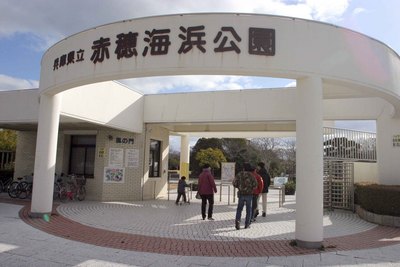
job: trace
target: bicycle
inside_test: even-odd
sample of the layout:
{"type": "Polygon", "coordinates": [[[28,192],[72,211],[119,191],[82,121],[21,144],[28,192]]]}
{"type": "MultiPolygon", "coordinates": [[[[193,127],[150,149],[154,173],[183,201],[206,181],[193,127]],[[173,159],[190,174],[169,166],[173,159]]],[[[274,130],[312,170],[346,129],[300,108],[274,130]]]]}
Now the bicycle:
{"type": "Polygon", "coordinates": [[[62,172],[60,176],[59,177],[56,173],[54,179],[55,180],[54,184],[53,193],[53,200],[56,200],[57,198],[61,200],[61,196],[63,191],[61,190],[65,190],[65,186],[63,182],[63,179],[64,175],[62,172]]]}
{"type": "Polygon", "coordinates": [[[11,198],[15,198],[19,197],[19,191],[17,189],[20,183],[22,183],[25,176],[23,177],[18,177],[16,181],[12,181],[10,185],[9,186],[8,190],[8,194],[11,198]]]}
{"type": "Polygon", "coordinates": [[[70,200],[79,199],[77,200],[82,201],[85,199],[86,195],[86,190],[85,186],[86,182],[86,178],[84,177],[78,177],[74,175],[68,175],[69,181],[67,181],[67,186],[63,185],[61,189],[60,190],[60,200],[61,202],[65,202],[69,199],[70,200]]]}
{"type": "Polygon", "coordinates": [[[18,184],[15,191],[15,196],[21,199],[31,198],[33,187],[33,175],[30,176],[24,176],[25,180],[23,181],[21,180],[18,184]]]}
{"type": "Polygon", "coordinates": [[[10,177],[2,180],[0,180],[0,193],[4,192],[8,192],[8,190],[10,186],[13,181],[13,179],[14,178],[10,177]]]}

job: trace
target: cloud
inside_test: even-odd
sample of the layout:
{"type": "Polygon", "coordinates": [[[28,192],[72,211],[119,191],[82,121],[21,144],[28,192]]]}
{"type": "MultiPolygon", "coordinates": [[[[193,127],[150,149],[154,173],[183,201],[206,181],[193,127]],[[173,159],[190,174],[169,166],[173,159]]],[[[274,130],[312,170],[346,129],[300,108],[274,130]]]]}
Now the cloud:
{"type": "Polygon", "coordinates": [[[223,76],[217,75],[213,76],[209,75],[187,75],[185,76],[152,77],[148,78],[138,78],[125,80],[121,80],[120,82],[134,89],[146,94],[165,93],[173,91],[174,92],[206,91],[219,90],[236,90],[257,87],[252,81],[251,77],[233,76],[223,76]]]}
{"type": "Polygon", "coordinates": [[[295,80],[293,81],[292,81],[285,85],[286,88],[291,87],[296,87],[297,85],[297,81],[295,80]]]}
{"type": "Polygon", "coordinates": [[[39,86],[39,82],[35,80],[29,80],[16,78],[0,74],[0,91],[21,89],[25,89],[38,88],[39,86]]]}
{"type": "MultiPolygon", "coordinates": [[[[6,38],[15,37],[19,34],[26,34],[30,36],[29,48],[36,52],[42,52],[58,41],[72,34],[94,27],[105,24],[128,19],[151,16],[185,13],[208,12],[224,12],[270,14],[320,20],[329,22],[339,20],[348,6],[349,0],[321,1],[315,0],[251,0],[247,1],[215,0],[192,1],[182,0],[151,0],[109,0],[105,1],[91,0],[42,0],[28,1],[0,0],[0,38],[6,38]]],[[[248,77],[218,76],[173,76],[160,78],[124,80],[124,83],[146,93],[154,93],[174,91],[192,91],[231,90],[249,88],[271,87],[266,82],[259,85],[256,80],[248,77]]],[[[37,81],[23,80],[5,76],[1,76],[0,89],[23,88],[37,87],[37,81]]],[[[277,87],[273,82],[272,87],[277,87]]]]}
{"type": "Polygon", "coordinates": [[[198,1],[176,0],[154,0],[150,2],[146,0],[109,0],[105,1],[91,0],[43,0],[27,1],[1,0],[0,5],[0,37],[11,36],[16,33],[29,33],[41,39],[38,43],[38,49],[44,50],[61,39],[77,32],[100,25],[122,20],[141,17],[182,13],[205,12],[227,12],[272,14],[327,21],[337,21],[346,10],[349,0],[322,1],[315,0],[291,1],[265,0],[233,1],[229,0],[208,0],[198,1]]]}
{"type": "Polygon", "coordinates": [[[328,22],[336,22],[341,20],[341,17],[345,12],[349,6],[350,0],[339,0],[331,1],[311,0],[307,0],[303,2],[310,10],[313,19],[328,22]]]}
{"type": "Polygon", "coordinates": [[[288,79],[284,79],[265,77],[237,76],[209,75],[183,75],[181,76],[168,76],[127,79],[118,81],[131,88],[146,94],[166,93],[183,92],[208,91],[231,90],[239,90],[265,88],[278,88],[294,86],[297,84],[295,82],[288,79]]]}
{"type": "Polygon", "coordinates": [[[352,13],[354,15],[358,15],[362,13],[366,13],[368,11],[364,8],[358,7],[359,8],[355,8],[352,13]]]}
{"type": "Polygon", "coordinates": [[[345,129],[349,129],[363,131],[369,132],[376,133],[376,121],[368,120],[358,120],[360,121],[352,120],[343,121],[337,120],[339,121],[335,121],[335,127],[345,129]]]}

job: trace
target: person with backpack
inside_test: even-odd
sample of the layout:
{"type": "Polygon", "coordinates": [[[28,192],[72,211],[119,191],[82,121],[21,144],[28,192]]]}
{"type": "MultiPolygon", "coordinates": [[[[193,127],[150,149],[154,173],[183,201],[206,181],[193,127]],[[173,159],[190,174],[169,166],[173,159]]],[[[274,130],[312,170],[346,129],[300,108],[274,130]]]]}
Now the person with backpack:
{"type": "Polygon", "coordinates": [[[246,205],[245,230],[250,227],[252,212],[252,207],[253,191],[258,185],[257,181],[255,177],[252,173],[252,166],[248,163],[244,163],[244,170],[238,173],[232,182],[233,186],[238,189],[238,203],[236,212],[235,223],[235,227],[238,231],[240,229],[241,217],[244,205],[246,205]]]}

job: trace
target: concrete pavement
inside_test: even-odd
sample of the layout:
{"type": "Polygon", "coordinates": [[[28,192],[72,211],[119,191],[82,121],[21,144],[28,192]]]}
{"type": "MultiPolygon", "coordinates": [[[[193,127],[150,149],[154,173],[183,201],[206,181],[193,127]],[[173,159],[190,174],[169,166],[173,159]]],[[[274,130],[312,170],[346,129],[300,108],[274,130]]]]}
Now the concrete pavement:
{"type": "Polygon", "coordinates": [[[170,200],[159,200],[132,202],[112,202],[105,203],[88,201],[80,202],[70,202],[57,206],[49,222],[42,219],[33,219],[28,216],[29,202],[11,201],[3,195],[0,199],[0,266],[235,266],[400,266],[400,229],[379,226],[365,222],[352,213],[340,211],[331,212],[324,214],[324,251],[302,249],[289,245],[294,236],[295,198],[287,196],[286,202],[281,209],[278,205],[277,192],[272,191],[269,197],[268,213],[266,218],[259,217],[250,229],[234,230],[234,216],[236,204],[227,205],[226,198],[221,203],[217,196],[213,221],[201,221],[199,201],[193,199],[191,205],[175,206],[173,195],[170,200]]]}

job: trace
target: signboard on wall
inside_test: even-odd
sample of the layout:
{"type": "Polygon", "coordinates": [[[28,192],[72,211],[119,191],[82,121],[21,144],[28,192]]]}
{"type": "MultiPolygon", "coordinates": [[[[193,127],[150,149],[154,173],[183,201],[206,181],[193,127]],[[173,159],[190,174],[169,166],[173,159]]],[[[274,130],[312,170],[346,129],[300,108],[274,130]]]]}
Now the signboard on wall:
{"type": "Polygon", "coordinates": [[[396,135],[393,135],[393,147],[400,147],[400,134],[396,135]]]}
{"type": "Polygon", "coordinates": [[[105,167],[104,172],[104,182],[107,183],[124,183],[124,168],[117,168],[109,167],[105,167]]]}
{"type": "Polygon", "coordinates": [[[235,176],[235,162],[222,162],[221,165],[221,182],[229,183],[232,182],[235,176]]]}
{"type": "Polygon", "coordinates": [[[108,166],[111,167],[123,168],[123,149],[121,148],[110,148],[109,151],[109,162],[108,166]]]}
{"type": "Polygon", "coordinates": [[[105,149],[103,148],[99,148],[98,152],[98,156],[99,158],[103,158],[105,154],[105,149]]]}
{"type": "Polygon", "coordinates": [[[130,168],[135,168],[139,167],[139,149],[126,149],[125,154],[125,167],[130,168]]]}

